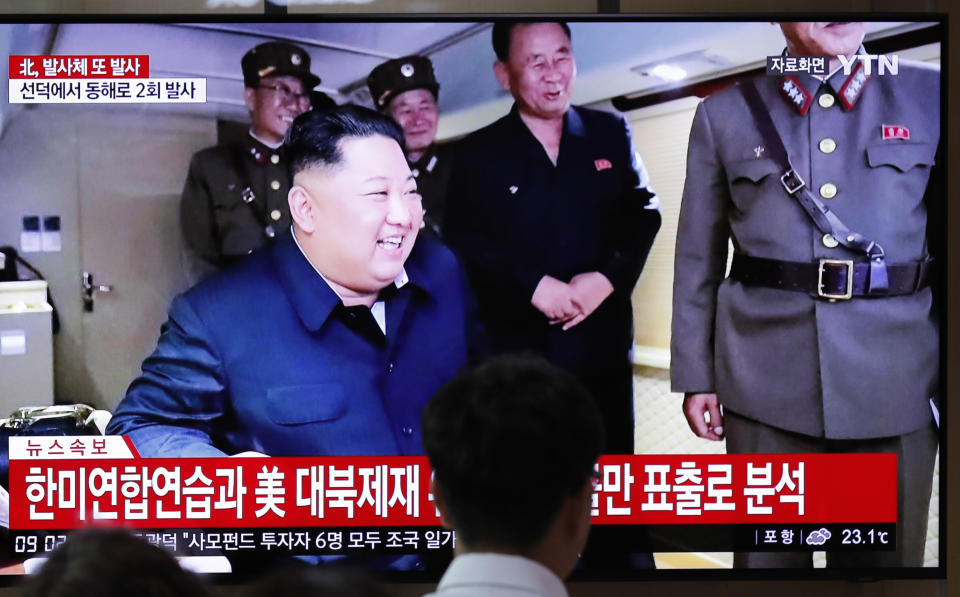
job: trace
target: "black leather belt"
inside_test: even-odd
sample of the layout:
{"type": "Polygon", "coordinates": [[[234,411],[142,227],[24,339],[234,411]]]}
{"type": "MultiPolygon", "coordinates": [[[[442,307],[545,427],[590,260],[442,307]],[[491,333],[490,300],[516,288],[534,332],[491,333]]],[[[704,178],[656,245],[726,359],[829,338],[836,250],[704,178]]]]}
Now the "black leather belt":
{"type": "MultiPolygon", "coordinates": [[[[820,298],[835,300],[848,300],[853,297],[868,296],[870,266],[869,262],[855,262],[851,260],[822,259],[812,263],[784,261],[734,254],[729,278],[745,285],[766,287],[807,293],[820,298]]],[[[931,259],[926,259],[922,261],[887,265],[888,275],[888,291],[881,295],[873,293],[870,297],[912,294],[930,285],[931,259]]]]}

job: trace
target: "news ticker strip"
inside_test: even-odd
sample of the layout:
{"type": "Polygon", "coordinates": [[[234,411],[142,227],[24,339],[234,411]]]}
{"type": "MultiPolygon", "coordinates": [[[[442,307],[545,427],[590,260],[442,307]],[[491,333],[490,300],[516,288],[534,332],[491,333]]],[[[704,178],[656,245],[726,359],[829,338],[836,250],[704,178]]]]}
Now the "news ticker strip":
{"type": "MultiPolygon", "coordinates": [[[[182,556],[215,555],[249,552],[267,552],[280,555],[394,555],[452,550],[456,543],[456,533],[441,527],[391,527],[369,528],[346,527],[330,528],[305,527],[285,529],[243,528],[239,529],[150,529],[134,532],[150,542],[182,556]]],[[[605,537],[629,551],[658,552],[791,551],[893,551],[896,546],[896,524],[827,524],[823,525],[708,525],[692,527],[665,526],[637,527],[636,535],[632,535],[629,527],[615,537],[605,537]]],[[[72,530],[12,531],[7,554],[15,558],[39,556],[53,551],[72,530]]]]}
{"type": "MultiPolygon", "coordinates": [[[[429,489],[430,469],[426,457],[207,458],[139,459],[122,437],[10,437],[10,529],[71,529],[101,522],[140,528],[247,528],[438,526],[439,521],[429,489]]],[[[716,524],[874,524],[896,522],[896,455],[890,454],[764,454],[756,455],[627,455],[602,457],[598,465],[599,481],[595,488],[592,511],[594,524],[695,525],[716,524]]]]}
{"type": "MultiPolygon", "coordinates": [[[[141,530],[133,532],[148,541],[182,556],[219,555],[257,551],[286,555],[394,555],[454,549],[456,537],[453,531],[438,527],[386,527],[374,529],[359,529],[355,527],[272,529],[253,528],[235,529],[191,529],[165,530],[161,529],[141,530]]],[[[19,557],[32,557],[50,552],[66,539],[71,530],[52,531],[18,531],[11,533],[9,555],[19,557]]]]}
{"type": "Polygon", "coordinates": [[[638,541],[648,550],[654,552],[714,552],[737,551],[893,551],[896,547],[896,523],[867,523],[779,524],[774,523],[759,525],[752,524],[687,526],[673,525],[644,526],[645,536],[638,541]]]}

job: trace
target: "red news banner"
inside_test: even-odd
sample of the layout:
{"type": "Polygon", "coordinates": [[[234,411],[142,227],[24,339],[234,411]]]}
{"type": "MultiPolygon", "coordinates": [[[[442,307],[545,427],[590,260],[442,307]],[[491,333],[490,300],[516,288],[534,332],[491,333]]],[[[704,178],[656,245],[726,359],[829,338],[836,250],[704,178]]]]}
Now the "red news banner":
{"type": "MultiPolygon", "coordinates": [[[[16,530],[67,529],[108,522],[136,528],[190,528],[436,526],[440,524],[429,488],[431,471],[426,457],[209,458],[142,459],[121,436],[11,437],[10,442],[10,528],[16,530]]],[[[891,454],[767,454],[763,455],[670,455],[602,456],[598,467],[599,479],[593,499],[594,524],[892,523],[896,521],[896,456],[891,454]]]]}
{"type": "Polygon", "coordinates": [[[13,104],[172,103],[202,103],[206,101],[206,78],[150,77],[150,62],[148,54],[125,55],[13,55],[8,58],[7,102],[13,104]]]}
{"type": "Polygon", "coordinates": [[[9,79],[32,79],[135,78],[145,78],[149,76],[149,55],[10,55],[9,60],[9,79]]]}

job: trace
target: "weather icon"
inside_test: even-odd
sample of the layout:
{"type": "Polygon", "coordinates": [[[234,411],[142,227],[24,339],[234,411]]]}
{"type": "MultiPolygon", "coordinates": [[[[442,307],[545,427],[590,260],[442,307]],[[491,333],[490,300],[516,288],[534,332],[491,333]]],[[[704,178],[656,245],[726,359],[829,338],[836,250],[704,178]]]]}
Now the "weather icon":
{"type": "Polygon", "coordinates": [[[809,545],[823,545],[832,536],[829,530],[825,528],[821,528],[811,532],[806,539],[806,543],[809,545]]]}

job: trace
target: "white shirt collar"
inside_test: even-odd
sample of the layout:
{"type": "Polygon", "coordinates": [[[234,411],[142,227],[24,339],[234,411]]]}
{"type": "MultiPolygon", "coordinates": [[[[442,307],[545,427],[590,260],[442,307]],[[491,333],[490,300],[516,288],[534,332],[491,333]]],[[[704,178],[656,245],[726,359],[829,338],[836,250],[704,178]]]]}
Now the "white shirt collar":
{"type": "Polygon", "coordinates": [[[456,557],[445,572],[437,588],[436,595],[440,597],[449,592],[450,595],[527,595],[531,597],[567,597],[568,593],[561,579],[552,571],[538,562],[521,556],[493,553],[467,553],[456,557]]]}
{"type": "MultiPolygon", "coordinates": [[[[324,275],[319,271],[306,254],[299,242],[295,233],[293,226],[291,224],[291,234],[296,246],[303,256],[315,271],[338,297],[343,302],[342,297],[336,289],[324,275]]],[[[385,306],[384,301],[378,299],[371,307],[371,311],[382,332],[386,335],[385,306]]],[[[410,281],[403,266],[400,272],[392,283],[399,289],[410,281]]]]}
{"type": "MultiPolygon", "coordinates": [[[[342,301],[342,298],[326,277],[319,271],[306,254],[299,242],[294,231],[294,227],[291,224],[291,234],[298,249],[314,270],[330,287],[342,301]]],[[[397,289],[401,288],[409,282],[409,278],[405,270],[405,268],[401,267],[401,271],[395,278],[393,282],[397,289]]]]}

